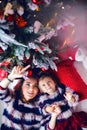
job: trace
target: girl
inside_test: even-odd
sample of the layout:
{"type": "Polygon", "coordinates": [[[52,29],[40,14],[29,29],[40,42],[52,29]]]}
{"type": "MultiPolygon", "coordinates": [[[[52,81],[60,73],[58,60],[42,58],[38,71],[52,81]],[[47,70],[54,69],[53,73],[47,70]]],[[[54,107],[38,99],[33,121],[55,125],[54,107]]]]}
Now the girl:
{"type": "Polygon", "coordinates": [[[86,119],[87,118],[87,114],[83,114],[85,113],[83,112],[73,114],[73,106],[75,106],[78,102],[78,96],[74,91],[67,87],[62,84],[57,83],[57,82],[53,76],[52,78],[52,74],[43,74],[39,79],[39,87],[42,93],[40,97],[40,104],[39,104],[42,109],[43,118],[45,118],[45,123],[49,122],[48,129],[63,130],[81,130],[80,124],[85,120],[86,122],[82,124],[86,125],[85,124],[87,123],[86,119]]]}

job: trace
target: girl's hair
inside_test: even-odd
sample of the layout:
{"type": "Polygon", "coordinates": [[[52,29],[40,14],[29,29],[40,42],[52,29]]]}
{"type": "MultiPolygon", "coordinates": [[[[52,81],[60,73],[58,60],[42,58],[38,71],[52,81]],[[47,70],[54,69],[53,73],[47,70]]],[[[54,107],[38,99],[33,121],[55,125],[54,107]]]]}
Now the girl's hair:
{"type": "MultiPolygon", "coordinates": [[[[16,85],[14,89],[15,93],[15,97],[18,96],[23,102],[24,95],[23,97],[22,86],[23,84],[26,79],[21,78],[20,81],[20,82],[17,86],[16,85]]],[[[38,99],[37,96],[38,98],[39,92],[39,87],[38,89],[38,93],[33,99],[29,100],[29,104],[31,102],[32,103],[38,99]]],[[[38,81],[38,77],[34,75],[32,75],[26,78],[32,78],[38,81]]],[[[28,102],[27,101],[27,103],[28,103],[28,102]]]]}
{"type": "Polygon", "coordinates": [[[39,81],[45,79],[43,78],[50,77],[56,84],[56,86],[59,82],[59,81],[57,77],[57,76],[52,73],[48,72],[46,72],[42,73],[39,77],[39,81]]]}

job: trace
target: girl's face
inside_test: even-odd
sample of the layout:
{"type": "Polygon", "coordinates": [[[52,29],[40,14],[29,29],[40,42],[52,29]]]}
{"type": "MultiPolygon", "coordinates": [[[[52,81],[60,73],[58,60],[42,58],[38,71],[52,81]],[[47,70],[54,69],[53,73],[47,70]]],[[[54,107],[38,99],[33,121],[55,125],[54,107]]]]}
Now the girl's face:
{"type": "Polygon", "coordinates": [[[22,90],[23,96],[24,99],[23,99],[25,102],[30,100],[34,98],[38,93],[37,80],[33,78],[28,78],[30,79],[25,80],[22,86],[22,90]]]}
{"type": "Polygon", "coordinates": [[[41,91],[41,92],[49,94],[49,95],[52,94],[56,91],[56,84],[51,77],[46,77],[40,80],[39,81],[39,87],[41,91]]]}

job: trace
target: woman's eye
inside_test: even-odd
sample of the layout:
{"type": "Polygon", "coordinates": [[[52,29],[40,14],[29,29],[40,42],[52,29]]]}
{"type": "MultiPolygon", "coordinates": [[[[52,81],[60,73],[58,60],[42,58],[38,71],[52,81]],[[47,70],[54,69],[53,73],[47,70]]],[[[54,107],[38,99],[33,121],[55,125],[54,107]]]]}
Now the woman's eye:
{"type": "Polygon", "coordinates": [[[26,86],[30,86],[30,84],[26,84],[26,86]]]}

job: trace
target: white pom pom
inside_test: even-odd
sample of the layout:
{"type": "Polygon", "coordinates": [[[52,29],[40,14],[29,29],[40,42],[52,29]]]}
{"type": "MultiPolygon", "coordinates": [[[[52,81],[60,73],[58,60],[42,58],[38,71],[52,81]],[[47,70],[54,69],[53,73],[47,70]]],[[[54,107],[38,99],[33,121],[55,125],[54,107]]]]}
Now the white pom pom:
{"type": "Polygon", "coordinates": [[[38,21],[35,21],[34,26],[34,33],[38,33],[39,30],[42,24],[38,21]]]}
{"type": "Polygon", "coordinates": [[[80,48],[79,48],[76,53],[75,58],[76,61],[83,61],[85,56],[85,54],[84,49],[80,48]]]}

